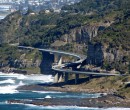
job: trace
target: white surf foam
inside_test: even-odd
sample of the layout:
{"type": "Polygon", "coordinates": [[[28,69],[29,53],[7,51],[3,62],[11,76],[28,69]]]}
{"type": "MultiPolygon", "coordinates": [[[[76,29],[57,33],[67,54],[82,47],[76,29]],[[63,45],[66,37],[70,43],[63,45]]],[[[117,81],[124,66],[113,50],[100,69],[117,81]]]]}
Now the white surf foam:
{"type": "Polygon", "coordinates": [[[25,79],[27,78],[27,76],[20,74],[22,75],[18,75],[17,79],[22,79],[20,80],[25,79]]]}
{"type": "Polygon", "coordinates": [[[15,89],[19,86],[13,85],[7,85],[9,86],[0,87],[0,94],[12,94],[17,93],[19,92],[15,89]]]}
{"type": "Polygon", "coordinates": [[[38,106],[30,104],[26,104],[27,107],[28,105],[28,107],[32,109],[29,110],[33,109],[33,108],[39,110],[100,110],[102,109],[91,107],[86,107],[72,106],[41,106],[43,105],[39,106],[38,106]]]}
{"type": "Polygon", "coordinates": [[[17,103],[12,103],[10,104],[15,104],[27,106],[28,108],[28,110],[36,109],[37,110],[45,110],[43,109],[52,110],[63,110],[61,109],[66,110],[70,109],[73,110],[130,110],[130,108],[115,108],[117,107],[111,108],[102,108],[90,107],[86,107],[72,106],[47,106],[37,105],[31,104],[17,103]]]}
{"type": "Polygon", "coordinates": [[[48,99],[53,97],[49,96],[51,95],[48,95],[44,98],[48,98],[48,99]]]}
{"type": "Polygon", "coordinates": [[[26,77],[24,75],[20,74],[8,73],[4,73],[0,72],[0,77],[3,77],[7,80],[0,81],[1,86],[0,87],[0,94],[11,94],[18,93],[18,90],[15,90],[20,86],[21,86],[25,85],[22,80],[20,82],[19,79],[23,79],[26,77]],[[19,80],[19,84],[18,82],[19,80]]]}
{"type": "Polygon", "coordinates": [[[130,108],[98,108],[90,107],[86,107],[72,106],[44,106],[40,105],[42,106],[38,106],[31,104],[27,104],[25,105],[31,107],[29,108],[34,108],[44,110],[42,109],[53,110],[69,110],[67,109],[74,110],[130,110],[130,108]]]}
{"type": "Polygon", "coordinates": [[[21,74],[11,73],[4,73],[0,72],[0,77],[5,77],[9,78],[7,77],[14,78],[21,79],[25,78],[25,75],[21,74]]]}
{"type": "Polygon", "coordinates": [[[6,79],[8,80],[0,81],[0,84],[15,84],[15,80],[10,79],[6,79]]]}
{"type": "Polygon", "coordinates": [[[1,81],[0,82],[1,85],[2,83],[2,86],[0,86],[0,94],[11,94],[19,92],[16,90],[17,87],[25,85],[35,84],[40,83],[38,84],[43,83],[48,83],[53,82],[52,76],[50,75],[27,75],[12,73],[4,73],[0,72],[0,77],[5,78],[5,80],[1,81]],[[6,84],[5,87],[3,84],[6,84]]]}
{"type": "Polygon", "coordinates": [[[52,83],[53,81],[52,76],[50,75],[27,75],[25,79],[23,79],[24,83],[25,81],[27,85],[34,84],[39,84],[48,83],[52,83]]]}
{"type": "Polygon", "coordinates": [[[52,75],[28,75],[26,79],[27,80],[37,81],[46,82],[53,82],[52,75]]]}
{"type": "Polygon", "coordinates": [[[30,75],[26,75],[13,73],[4,73],[0,72],[0,77],[13,78],[17,78],[18,80],[22,80],[31,81],[35,83],[36,82],[46,83],[53,82],[53,78],[52,75],[33,75],[35,74],[30,75]]]}
{"type": "Polygon", "coordinates": [[[18,85],[18,86],[22,86],[26,84],[23,83],[23,81],[20,81],[18,85]]]}
{"type": "MultiPolygon", "coordinates": [[[[34,108],[38,110],[38,109],[45,110],[43,109],[52,110],[63,110],[61,109],[66,110],[71,109],[72,110],[76,109],[77,110],[77,109],[84,110],[99,110],[99,108],[88,107],[84,107],[72,106],[43,106],[41,105],[39,106],[31,104],[23,104],[29,107],[30,108],[33,108],[34,110],[34,108]]],[[[31,110],[32,109],[30,109],[30,110],[31,110]]]]}

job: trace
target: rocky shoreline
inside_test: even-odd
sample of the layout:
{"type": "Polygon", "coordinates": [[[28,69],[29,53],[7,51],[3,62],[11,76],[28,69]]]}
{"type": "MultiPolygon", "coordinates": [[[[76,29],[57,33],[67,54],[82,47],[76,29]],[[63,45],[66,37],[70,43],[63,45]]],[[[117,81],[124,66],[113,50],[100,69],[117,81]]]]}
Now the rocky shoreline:
{"type": "MultiPolygon", "coordinates": [[[[99,86],[99,88],[94,88],[96,87],[91,85],[94,84],[90,81],[86,81],[88,80],[86,78],[84,82],[84,78],[80,81],[79,79],[79,84],[75,85],[74,80],[70,80],[67,84],[63,82],[55,84],[49,83],[51,84],[46,83],[48,84],[42,83],[44,84],[27,85],[21,86],[16,90],[21,90],[21,91],[25,90],[32,91],[49,91],[66,92],[83,93],[100,93],[100,96],[102,97],[94,98],[58,98],[51,98],[37,99],[23,100],[25,99],[20,100],[12,99],[13,100],[8,100],[8,103],[17,103],[28,104],[47,106],[71,106],[88,107],[95,107],[102,108],[117,107],[121,107],[130,108],[130,98],[121,96],[116,93],[118,93],[118,89],[114,88],[110,87],[112,88],[103,87],[105,88],[99,86]],[[87,85],[90,84],[90,86],[87,85]]],[[[98,78],[98,82],[100,80],[105,81],[103,80],[108,80],[107,77],[105,78],[98,78]]],[[[92,79],[95,80],[97,81],[97,79],[92,79]]],[[[97,84],[96,85],[97,87],[97,84]]]]}
{"type": "Polygon", "coordinates": [[[77,99],[77,100],[73,98],[53,98],[37,99],[33,99],[32,101],[22,100],[11,100],[7,102],[10,103],[16,103],[31,104],[35,105],[50,106],[72,106],[87,107],[96,107],[101,108],[116,107],[130,107],[130,105],[127,101],[123,101],[125,100],[116,96],[110,95],[106,95],[108,96],[105,96],[97,98],[85,98],[77,99]]]}
{"type": "Polygon", "coordinates": [[[53,98],[37,99],[32,99],[31,101],[25,100],[9,100],[8,103],[16,103],[31,104],[35,105],[50,106],[71,106],[88,107],[96,107],[100,108],[117,107],[122,107],[129,108],[130,106],[130,100],[118,95],[113,92],[114,93],[110,93],[110,91],[104,92],[106,91],[98,91],[90,89],[81,89],[79,86],[79,90],[76,90],[75,87],[79,85],[74,85],[70,87],[69,86],[69,85],[62,86],[55,84],[49,85],[45,85],[46,84],[42,85],[33,85],[23,86],[17,89],[22,90],[27,90],[48,91],[53,91],[70,92],[75,92],[92,93],[101,93],[101,97],[95,98],[83,98],[79,99],[71,98],[53,98]],[[105,93],[105,96],[104,94],[105,93]]]}
{"type": "Polygon", "coordinates": [[[108,90],[104,89],[103,90],[99,89],[85,89],[76,85],[67,85],[61,86],[58,84],[49,84],[51,85],[45,84],[39,84],[37,85],[28,85],[19,87],[18,90],[30,90],[34,91],[32,90],[36,91],[34,90],[43,91],[51,91],[66,92],[76,92],[91,93],[102,93],[113,94],[117,91],[112,89],[108,90]]]}

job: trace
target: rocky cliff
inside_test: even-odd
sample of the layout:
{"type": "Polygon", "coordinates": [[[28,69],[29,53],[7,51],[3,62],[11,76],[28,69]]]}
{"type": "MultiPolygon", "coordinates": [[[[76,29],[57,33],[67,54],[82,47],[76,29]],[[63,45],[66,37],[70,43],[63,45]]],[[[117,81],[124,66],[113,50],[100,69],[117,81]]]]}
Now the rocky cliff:
{"type": "Polygon", "coordinates": [[[40,66],[40,73],[45,74],[52,74],[52,68],[51,70],[52,66],[53,62],[54,64],[54,55],[47,52],[42,52],[42,60],[40,66]]]}
{"type": "Polygon", "coordinates": [[[70,43],[74,42],[73,43],[75,42],[80,44],[87,43],[90,41],[91,41],[92,38],[97,36],[97,31],[98,33],[99,26],[98,26],[85,25],[71,30],[70,31],[69,33],[62,36],[61,39],[62,40],[65,42],[70,43]]]}
{"type": "MultiPolygon", "coordinates": [[[[122,12],[118,11],[119,15],[114,12],[110,13],[107,10],[107,13],[102,12],[102,15],[96,12],[91,15],[85,15],[82,13],[59,13],[59,14],[51,12],[47,14],[48,13],[42,13],[33,15],[29,14],[29,15],[22,16],[17,12],[9,16],[4,20],[0,22],[0,37],[1,43],[16,43],[20,42],[21,45],[31,46],[33,47],[52,48],[59,49],[64,51],[68,51],[76,53],[85,54],[87,58],[86,64],[90,64],[95,66],[99,66],[105,69],[110,70],[115,69],[122,72],[128,72],[128,66],[130,61],[129,53],[130,55],[129,28],[129,12],[122,12]]],[[[26,60],[26,56],[25,58],[23,54],[23,59],[17,58],[13,59],[13,60],[9,58],[5,59],[2,63],[0,63],[1,67],[8,65],[8,61],[12,67],[19,68],[25,68],[38,67],[41,63],[45,63],[45,61],[33,60],[26,60]]],[[[46,67],[42,66],[39,67],[44,68],[43,72],[46,67]]],[[[8,57],[10,54],[8,52],[8,57]]],[[[2,57],[5,55],[1,55],[2,57]]]]}
{"type": "Polygon", "coordinates": [[[40,69],[39,67],[41,63],[42,59],[41,58],[42,56],[40,52],[36,50],[31,51],[25,50],[27,51],[23,50],[19,50],[15,47],[6,47],[6,50],[9,50],[5,53],[3,52],[3,48],[2,50],[0,46],[1,52],[1,54],[0,55],[4,57],[1,57],[0,62],[0,70],[6,72],[12,72],[23,73],[23,72],[28,74],[31,73],[40,73],[40,69]]]}
{"type": "Polygon", "coordinates": [[[102,66],[102,65],[104,61],[104,57],[103,48],[102,44],[94,44],[90,43],[88,44],[87,57],[87,64],[97,65],[98,66],[102,66]]]}
{"type": "Polygon", "coordinates": [[[65,49],[66,46],[70,45],[69,48],[70,50],[68,51],[72,51],[76,53],[85,54],[87,55],[87,64],[96,65],[94,66],[99,66],[108,70],[112,70],[115,69],[121,72],[122,73],[128,73],[128,67],[129,63],[128,56],[130,55],[130,51],[119,48],[113,47],[113,49],[109,43],[106,44],[101,42],[93,42],[93,38],[94,39],[99,37],[98,32],[102,31],[109,26],[105,27],[105,25],[97,26],[86,25],[76,28],[73,29],[69,31],[70,32],[61,36],[60,41],[65,42],[63,46],[63,42],[61,46],[60,45],[58,46],[62,49],[64,50],[65,49]],[[64,48],[62,48],[60,47],[64,47],[64,48]]]}
{"type": "MultiPolygon", "coordinates": [[[[106,55],[104,58],[104,54],[105,54],[103,50],[104,50],[103,45],[98,43],[97,44],[93,44],[92,41],[95,37],[97,37],[99,29],[100,30],[102,30],[106,27],[100,26],[89,25],[85,25],[77,28],[72,29],[68,34],[64,34],[60,39],[60,41],[65,42],[64,45],[65,43],[64,47],[66,47],[66,44],[71,44],[71,47],[70,45],[69,49],[71,48],[70,52],[71,51],[72,51],[76,53],[85,54],[87,55],[87,64],[89,64],[101,66],[103,63],[105,57],[107,57],[106,55]]],[[[58,45],[59,47],[63,45],[63,43],[60,45],[58,45]]]]}

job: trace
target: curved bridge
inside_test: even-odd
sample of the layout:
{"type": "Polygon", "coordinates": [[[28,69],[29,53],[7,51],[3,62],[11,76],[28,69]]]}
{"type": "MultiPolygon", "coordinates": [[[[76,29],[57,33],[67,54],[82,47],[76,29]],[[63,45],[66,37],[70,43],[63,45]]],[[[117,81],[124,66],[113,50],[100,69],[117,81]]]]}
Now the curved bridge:
{"type": "Polygon", "coordinates": [[[57,72],[56,76],[55,74],[56,79],[55,77],[56,81],[54,82],[58,82],[59,78],[61,81],[60,77],[62,77],[64,75],[60,73],[64,73],[65,73],[65,82],[69,81],[68,80],[68,73],[74,73],[76,75],[75,82],[76,84],[79,76],[79,74],[84,74],[88,76],[96,75],[99,76],[122,76],[119,74],[103,73],[89,72],[83,71],[79,71],[67,69],[65,68],[70,67],[80,68],[85,61],[86,60],[86,56],[82,55],[80,55],[68,52],[61,51],[49,49],[45,49],[37,48],[22,46],[18,46],[18,48],[25,49],[32,49],[30,50],[34,49],[38,49],[40,51],[49,52],[53,54],[66,55],[72,56],[78,59],[77,61],[69,63],[62,64],[62,61],[58,61],[60,62],[56,65],[52,66],[52,69],[56,72],[57,72]],[[60,75],[60,76],[57,75],[59,75],[58,73],[59,71],[60,75]]]}

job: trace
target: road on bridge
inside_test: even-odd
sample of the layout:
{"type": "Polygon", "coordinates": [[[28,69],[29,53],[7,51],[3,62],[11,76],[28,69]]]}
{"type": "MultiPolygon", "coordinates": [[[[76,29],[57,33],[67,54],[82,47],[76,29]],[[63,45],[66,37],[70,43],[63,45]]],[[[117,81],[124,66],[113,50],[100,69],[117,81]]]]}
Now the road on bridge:
{"type": "Polygon", "coordinates": [[[49,53],[56,54],[65,55],[72,56],[78,58],[78,61],[73,62],[68,64],[69,63],[58,65],[51,66],[53,67],[51,68],[55,71],[63,72],[68,73],[82,74],[89,75],[106,76],[122,76],[122,74],[118,74],[104,73],[89,72],[83,71],[78,71],[65,69],[65,67],[69,67],[69,65],[76,65],[76,66],[80,65],[85,61],[87,57],[85,55],[81,55],[73,53],[61,51],[57,50],[47,49],[36,48],[23,46],[18,46],[18,48],[27,49],[38,49],[40,51],[51,52],[49,53]]]}

